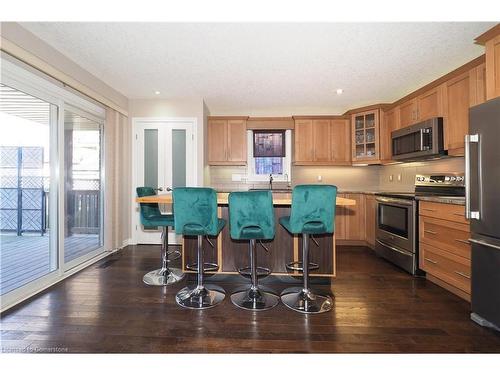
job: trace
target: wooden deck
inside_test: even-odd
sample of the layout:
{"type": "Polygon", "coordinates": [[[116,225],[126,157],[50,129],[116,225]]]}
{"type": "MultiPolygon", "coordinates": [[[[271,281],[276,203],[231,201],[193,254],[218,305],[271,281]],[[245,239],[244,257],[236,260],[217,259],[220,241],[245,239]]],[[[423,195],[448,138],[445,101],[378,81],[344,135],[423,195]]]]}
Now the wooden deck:
{"type": "MultiPolygon", "coordinates": [[[[0,294],[2,295],[45,275],[50,272],[49,259],[49,235],[41,236],[37,234],[20,236],[5,234],[0,234],[0,294]]],[[[65,262],[68,262],[81,256],[98,247],[99,243],[99,239],[97,235],[75,235],[65,239],[65,262]]]]}

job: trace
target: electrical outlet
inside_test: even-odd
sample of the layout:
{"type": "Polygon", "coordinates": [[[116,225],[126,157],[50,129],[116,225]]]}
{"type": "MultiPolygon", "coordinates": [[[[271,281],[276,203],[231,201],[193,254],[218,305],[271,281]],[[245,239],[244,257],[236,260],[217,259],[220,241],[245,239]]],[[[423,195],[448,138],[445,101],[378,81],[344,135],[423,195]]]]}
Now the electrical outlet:
{"type": "Polygon", "coordinates": [[[397,176],[397,181],[399,181],[399,183],[402,179],[402,175],[399,173],[397,176]]]}
{"type": "Polygon", "coordinates": [[[320,182],[322,181],[322,176],[320,175],[317,176],[317,181],[320,182]]]}
{"type": "Polygon", "coordinates": [[[393,175],[391,175],[393,174],[389,175],[389,181],[392,182],[393,182],[393,175]]]}

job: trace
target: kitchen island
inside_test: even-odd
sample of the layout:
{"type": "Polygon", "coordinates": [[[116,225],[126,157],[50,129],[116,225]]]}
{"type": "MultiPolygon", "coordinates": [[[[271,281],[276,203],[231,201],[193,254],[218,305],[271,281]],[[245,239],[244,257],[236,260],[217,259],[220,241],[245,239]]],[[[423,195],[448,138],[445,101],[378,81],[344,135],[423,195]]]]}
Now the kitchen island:
{"type": "MultiPolygon", "coordinates": [[[[287,270],[285,265],[293,261],[301,261],[302,245],[298,235],[292,235],[279,224],[279,218],[283,216],[290,216],[292,193],[273,193],[273,200],[276,228],[276,234],[273,241],[262,241],[268,249],[268,253],[261,245],[257,244],[257,266],[269,268],[273,275],[292,275],[298,273],[287,270]]],[[[230,238],[229,225],[227,224],[218,236],[210,237],[213,247],[205,240],[204,245],[205,262],[215,263],[219,265],[218,270],[211,272],[226,274],[237,274],[237,269],[248,266],[248,241],[235,241],[230,238]]],[[[335,235],[318,235],[314,236],[318,243],[318,248],[312,240],[310,246],[310,261],[318,264],[319,268],[311,272],[311,276],[330,277],[336,277],[335,250],[335,235]]],[[[194,272],[187,269],[187,265],[196,262],[197,237],[184,236],[182,243],[182,267],[184,272],[194,272]]],[[[229,193],[217,193],[218,216],[229,222],[228,197],[229,193]]],[[[172,193],[158,195],[136,198],[136,202],[142,203],[172,204],[172,193]]],[[[356,204],[355,200],[341,197],[337,197],[336,206],[352,206],[356,204]]]]}

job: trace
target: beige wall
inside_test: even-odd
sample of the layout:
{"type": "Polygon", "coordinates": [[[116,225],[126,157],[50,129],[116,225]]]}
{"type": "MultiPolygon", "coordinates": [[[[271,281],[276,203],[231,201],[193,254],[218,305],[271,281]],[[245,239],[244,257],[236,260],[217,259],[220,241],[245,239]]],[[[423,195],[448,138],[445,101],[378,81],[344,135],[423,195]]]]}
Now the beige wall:
{"type": "Polygon", "coordinates": [[[13,43],[44,61],[56,69],[74,79],[126,110],[128,106],[128,98],[121,94],[87,71],[82,68],[76,63],[22,27],[18,23],[12,22],[0,22],[0,33],[2,37],[13,43]]]}

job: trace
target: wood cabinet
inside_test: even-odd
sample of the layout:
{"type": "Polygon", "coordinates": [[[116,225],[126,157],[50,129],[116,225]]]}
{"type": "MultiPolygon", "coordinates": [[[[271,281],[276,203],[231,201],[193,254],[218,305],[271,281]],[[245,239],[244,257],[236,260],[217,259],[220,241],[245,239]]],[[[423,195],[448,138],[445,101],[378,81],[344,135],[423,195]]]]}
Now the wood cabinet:
{"type": "Polygon", "coordinates": [[[420,95],[401,104],[400,107],[400,115],[399,119],[401,128],[435,117],[443,116],[443,94],[441,86],[437,86],[420,95]]]}
{"type": "Polygon", "coordinates": [[[355,200],[356,206],[337,206],[336,210],[335,231],[336,240],[343,240],[343,243],[352,244],[362,244],[366,242],[366,238],[365,227],[366,227],[365,220],[366,215],[365,210],[365,194],[359,193],[342,193],[337,196],[355,200]]]}
{"type": "Polygon", "coordinates": [[[209,118],[208,125],[208,165],[247,165],[247,150],[246,127],[246,118],[209,118]]]}
{"type": "Polygon", "coordinates": [[[390,162],[392,159],[392,131],[396,130],[400,128],[399,121],[399,111],[400,109],[399,106],[386,111],[382,111],[380,127],[380,159],[382,163],[386,162],[390,162]]]}
{"type": "Polygon", "coordinates": [[[464,206],[421,201],[419,207],[419,267],[427,273],[427,278],[465,299],[470,301],[470,285],[471,269],[470,265],[471,249],[468,239],[470,235],[470,226],[464,215],[464,206]]]}
{"type": "Polygon", "coordinates": [[[351,165],[351,140],[350,123],[349,119],[333,119],[330,121],[331,131],[330,135],[331,143],[331,160],[332,164],[337,165],[351,165]]]}
{"type": "Polygon", "coordinates": [[[365,239],[368,245],[373,249],[375,248],[375,242],[376,220],[376,203],[375,196],[370,194],[366,194],[365,197],[365,239]]]}
{"type": "Polygon", "coordinates": [[[445,110],[446,115],[444,127],[445,147],[450,155],[454,155],[459,156],[464,155],[464,138],[467,133],[469,128],[470,86],[470,72],[466,72],[448,81],[444,84],[446,101],[445,110]]]}
{"type": "Polygon", "coordinates": [[[486,100],[486,67],[485,63],[484,63],[470,70],[469,75],[469,90],[470,100],[469,105],[470,107],[484,103],[486,100]]]}
{"type": "Polygon", "coordinates": [[[367,111],[353,114],[351,118],[352,136],[352,161],[373,164],[380,163],[379,148],[379,109],[375,110],[367,111]]]}
{"type": "Polygon", "coordinates": [[[500,35],[498,35],[493,38],[487,41],[485,45],[486,49],[486,99],[488,100],[500,97],[500,35]]]}
{"type": "Polygon", "coordinates": [[[346,206],[344,211],[345,215],[345,233],[346,239],[351,240],[365,240],[365,194],[345,194],[346,198],[356,200],[356,206],[346,206]]]}
{"type": "Polygon", "coordinates": [[[412,99],[407,101],[400,104],[400,117],[399,121],[400,123],[400,127],[403,128],[415,123],[416,122],[416,118],[417,106],[416,99],[412,99]]]}
{"type": "Polygon", "coordinates": [[[349,121],[346,119],[309,119],[295,119],[294,142],[294,164],[299,165],[350,165],[350,138],[349,121]]]}

